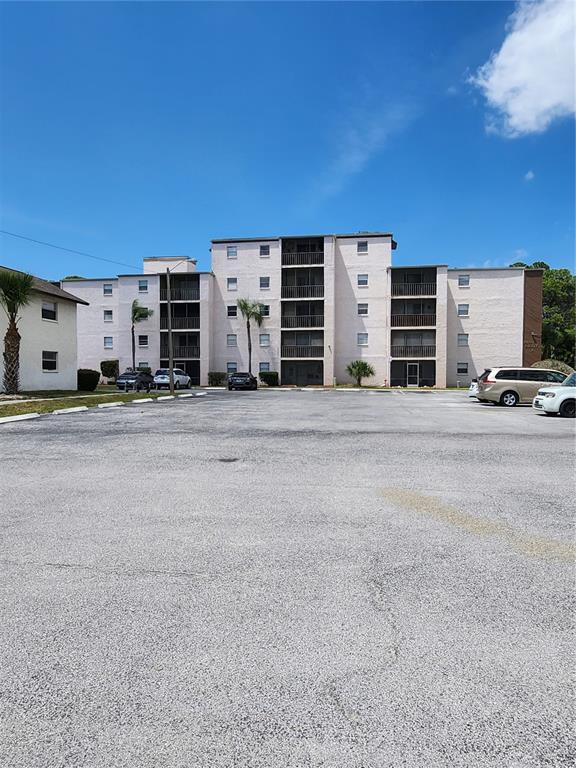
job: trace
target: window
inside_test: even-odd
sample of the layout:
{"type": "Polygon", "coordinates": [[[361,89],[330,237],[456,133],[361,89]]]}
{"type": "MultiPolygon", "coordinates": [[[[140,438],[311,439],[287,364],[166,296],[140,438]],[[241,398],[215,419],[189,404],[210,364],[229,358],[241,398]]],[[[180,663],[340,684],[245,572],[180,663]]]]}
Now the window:
{"type": "Polygon", "coordinates": [[[237,363],[235,362],[228,362],[227,365],[227,373],[229,374],[238,372],[237,371],[237,363]]]}
{"type": "Polygon", "coordinates": [[[361,253],[363,254],[368,253],[368,242],[366,241],[358,241],[357,244],[357,253],[361,253]]]}
{"type": "Polygon", "coordinates": [[[235,334],[227,334],[227,346],[230,347],[236,347],[237,345],[237,335],[235,334]]]}
{"type": "Polygon", "coordinates": [[[237,317],[237,305],[228,305],[227,308],[227,316],[231,318],[233,318],[237,317]]]}
{"type": "Polygon", "coordinates": [[[138,346],[141,347],[148,347],[148,335],[139,335],[138,338],[138,346]]]}
{"type": "Polygon", "coordinates": [[[469,287],[470,281],[470,275],[468,274],[460,274],[458,277],[458,286],[461,287],[469,287]]]}
{"type": "Polygon", "coordinates": [[[507,369],[498,371],[495,375],[495,379],[514,380],[518,380],[518,370],[505,370],[507,369]]]}
{"type": "Polygon", "coordinates": [[[265,372],[270,371],[270,363],[268,362],[260,362],[259,365],[259,372],[265,372]]]}
{"type": "Polygon", "coordinates": [[[359,316],[367,316],[368,314],[368,304],[366,303],[359,303],[357,306],[357,312],[359,316]]]}
{"type": "Polygon", "coordinates": [[[111,296],[113,292],[113,285],[110,283],[107,283],[103,284],[103,295],[107,296],[111,296]]]}
{"type": "Polygon", "coordinates": [[[104,348],[107,349],[112,349],[113,347],[113,337],[108,336],[104,336],[104,348]]]}
{"type": "Polygon", "coordinates": [[[467,347],[468,343],[469,335],[464,333],[459,333],[457,339],[457,343],[459,347],[467,347]]]}
{"type": "Polygon", "coordinates": [[[227,277],[227,289],[230,291],[236,291],[238,286],[238,283],[237,278],[233,277],[229,277],[228,279],[227,277]]]}
{"type": "Polygon", "coordinates": [[[357,344],[361,346],[365,346],[368,345],[368,333],[358,333],[357,336],[357,344]]]}
{"type": "Polygon", "coordinates": [[[262,347],[266,347],[270,346],[270,334],[266,333],[264,333],[259,335],[260,345],[262,347]]]}
{"type": "Polygon", "coordinates": [[[42,319],[54,321],[57,321],[57,302],[42,302],[42,308],[41,313],[42,319]]]}
{"type": "Polygon", "coordinates": [[[42,371],[57,371],[57,365],[58,353],[55,351],[42,351],[42,371]]]}
{"type": "Polygon", "coordinates": [[[268,290],[270,287],[270,278],[271,277],[268,276],[264,277],[260,277],[260,289],[263,290],[268,290]]]}
{"type": "Polygon", "coordinates": [[[104,322],[112,322],[113,320],[113,310],[103,310],[103,316],[104,322]]]}
{"type": "Polygon", "coordinates": [[[227,258],[230,259],[236,259],[237,257],[237,247],[235,246],[227,246],[227,258]]]}
{"type": "Polygon", "coordinates": [[[546,371],[546,381],[556,383],[562,383],[566,377],[563,373],[558,372],[546,371]]]}
{"type": "Polygon", "coordinates": [[[140,369],[150,368],[148,361],[139,361],[138,364],[137,368],[140,369]]]}
{"type": "Polygon", "coordinates": [[[457,365],[457,373],[460,374],[468,374],[468,363],[466,362],[458,362],[457,365]]]}
{"type": "Polygon", "coordinates": [[[260,245],[260,257],[269,257],[270,255],[270,246],[268,245],[260,245]]]}
{"type": "Polygon", "coordinates": [[[144,279],[146,280],[139,280],[138,283],[138,290],[141,294],[142,293],[148,292],[148,280],[144,279]]]}
{"type": "Polygon", "coordinates": [[[458,304],[457,313],[459,317],[467,317],[469,314],[469,304],[458,304]]]}
{"type": "Polygon", "coordinates": [[[367,287],[368,285],[368,274],[358,274],[357,277],[357,285],[360,287],[367,287]]]}
{"type": "Polygon", "coordinates": [[[261,304],[262,316],[265,317],[269,317],[270,315],[270,305],[267,305],[261,304]]]}

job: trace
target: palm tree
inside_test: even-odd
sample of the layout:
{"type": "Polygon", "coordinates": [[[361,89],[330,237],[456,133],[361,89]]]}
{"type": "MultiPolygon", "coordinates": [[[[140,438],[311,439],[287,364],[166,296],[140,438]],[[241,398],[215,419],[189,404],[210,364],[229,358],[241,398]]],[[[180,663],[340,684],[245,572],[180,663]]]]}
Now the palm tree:
{"type": "Polygon", "coordinates": [[[248,359],[249,361],[248,372],[251,373],[252,357],[251,327],[251,321],[255,321],[259,328],[262,324],[264,318],[263,309],[263,305],[258,302],[247,299],[239,299],[237,303],[242,315],[246,321],[246,325],[248,345],[248,359]]]}
{"type": "Polygon", "coordinates": [[[349,364],[346,369],[349,375],[356,380],[358,386],[361,387],[362,378],[374,376],[375,372],[374,368],[367,362],[360,360],[356,360],[349,364]]]}
{"type": "Polygon", "coordinates": [[[150,318],[153,314],[153,310],[142,306],[139,303],[137,299],[132,302],[131,313],[131,329],[132,351],[132,369],[136,371],[135,358],[135,325],[142,321],[150,318]]]}
{"type": "Polygon", "coordinates": [[[30,274],[6,270],[0,270],[0,303],[8,316],[8,324],[4,339],[4,372],[3,383],[4,391],[8,394],[17,394],[19,387],[19,358],[21,337],[18,328],[18,314],[21,308],[29,304],[33,288],[34,279],[30,274]]]}

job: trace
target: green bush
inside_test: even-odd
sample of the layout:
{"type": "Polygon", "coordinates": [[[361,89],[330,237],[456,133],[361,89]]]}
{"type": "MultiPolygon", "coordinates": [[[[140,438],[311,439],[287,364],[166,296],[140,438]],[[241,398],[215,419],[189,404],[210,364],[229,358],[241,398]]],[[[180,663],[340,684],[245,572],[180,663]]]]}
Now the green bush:
{"type": "Polygon", "coordinates": [[[144,367],[141,366],[137,368],[138,371],[146,373],[150,375],[152,374],[152,371],[150,367],[148,367],[144,366],[144,367]]]}
{"type": "Polygon", "coordinates": [[[107,378],[117,379],[119,375],[119,360],[106,360],[100,362],[100,370],[103,376],[107,378]]]}
{"type": "Polygon", "coordinates": [[[279,386],[279,376],[278,372],[274,371],[262,371],[259,373],[259,377],[262,382],[271,387],[279,386]]]}
{"type": "Polygon", "coordinates": [[[78,390],[85,391],[94,391],[99,383],[100,377],[100,372],[89,369],[79,369],[77,375],[77,382],[78,390]]]}
{"type": "Polygon", "coordinates": [[[349,375],[356,380],[357,385],[360,387],[362,384],[362,379],[372,377],[375,375],[375,369],[368,363],[361,360],[357,360],[352,362],[347,366],[346,370],[349,375]]]}
{"type": "Polygon", "coordinates": [[[208,386],[226,386],[228,378],[228,374],[224,372],[215,372],[213,371],[208,373],[208,386]]]}

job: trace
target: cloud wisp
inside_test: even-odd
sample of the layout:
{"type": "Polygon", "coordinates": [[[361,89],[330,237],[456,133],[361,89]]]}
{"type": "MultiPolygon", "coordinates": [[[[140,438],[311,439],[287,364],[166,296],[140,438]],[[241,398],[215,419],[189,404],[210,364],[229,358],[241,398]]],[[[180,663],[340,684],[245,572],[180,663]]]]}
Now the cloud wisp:
{"type": "Polygon", "coordinates": [[[535,173],[531,170],[529,170],[524,176],[524,180],[527,182],[531,182],[535,177],[535,173]]]}
{"type": "Polygon", "coordinates": [[[490,110],[486,126],[488,131],[512,138],[545,131],[554,120],[574,114],[576,108],[574,66],[575,6],[570,0],[522,0],[507,22],[507,35],[500,49],[470,78],[470,82],[483,92],[490,110]]]}

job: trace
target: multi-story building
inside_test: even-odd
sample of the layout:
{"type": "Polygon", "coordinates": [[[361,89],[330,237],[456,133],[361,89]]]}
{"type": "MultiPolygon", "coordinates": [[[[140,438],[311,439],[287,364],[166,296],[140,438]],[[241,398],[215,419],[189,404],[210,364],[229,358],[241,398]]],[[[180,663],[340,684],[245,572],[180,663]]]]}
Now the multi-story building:
{"type": "Polygon", "coordinates": [[[83,366],[98,367],[103,350],[120,359],[122,367],[130,362],[130,301],[146,293],[146,305],[155,310],[151,319],[138,328],[138,365],[167,366],[166,268],[170,268],[175,365],[187,369],[195,383],[206,384],[209,370],[230,372],[248,370],[247,328],[236,303],[240,297],[258,301],[265,309],[261,327],[252,325],[253,371],[278,370],[282,384],[312,385],[350,382],[346,369],[351,361],[360,359],[370,363],[376,372],[370,383],[397,386],[443,386],[465,385],[488,365],[528,365],[540,358],[541,308],[541,271],[518,268],[494,269],[452,269],[444,265],[392,266],[392,252],[397,246],[390,232],[354,234],[224,239],[212,240],[212,273],[196,273],[194,260],[174,257],[144,259],[144,275],[126,275],[108,280],[74,282],[72,290],[90,302],[90,319],[79,321],[79,351],[83,366]],[[119,303],[118,347],[107,348],[112,331],[106,334],[107,323],[114,322],[114,308],[103,305],[116,291],[119,303]]]}

